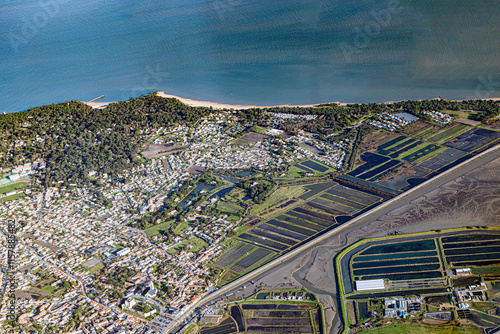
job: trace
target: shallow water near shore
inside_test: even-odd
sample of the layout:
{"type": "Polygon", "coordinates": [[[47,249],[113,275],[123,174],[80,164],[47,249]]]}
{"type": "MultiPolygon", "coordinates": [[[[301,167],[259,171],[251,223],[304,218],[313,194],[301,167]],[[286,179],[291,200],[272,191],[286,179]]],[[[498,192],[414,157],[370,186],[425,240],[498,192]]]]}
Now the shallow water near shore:
{"type": "Polygon", "coordinates": [[[292,0],[284,2],[272,2],[260,0],[205,0],[141,1],[117,0],[80,2],[68,0],[7,0],[0,3],[0,112],[13,112],[44,104],[76,99],[87,101],[104,94],[106,101],[124,100],[155,90],[194,99],[233,104],[277,105],[282,104],[308,104],[331,101],[354,102],[381,102],[395,100],[443,97],[452,99],[500,97],[500,26],[498,22],[500,2],[492,0],[473,2],[463,0],[431,2],[420,0],[362,0],[351,2],[336,0],[292,0]]]}

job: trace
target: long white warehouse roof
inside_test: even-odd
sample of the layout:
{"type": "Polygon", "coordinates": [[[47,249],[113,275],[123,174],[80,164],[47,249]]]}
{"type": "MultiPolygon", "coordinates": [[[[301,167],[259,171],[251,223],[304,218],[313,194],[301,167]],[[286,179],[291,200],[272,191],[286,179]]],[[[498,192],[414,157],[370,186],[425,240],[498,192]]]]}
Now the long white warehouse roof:
{"type": "Polygon", "coordinates": [[[356,286],[356,290],[358,291],[373,290],[382,290],[385,288],[383,279],[374,279],[376,280],[356,281],[355,280],[356,286]]]}

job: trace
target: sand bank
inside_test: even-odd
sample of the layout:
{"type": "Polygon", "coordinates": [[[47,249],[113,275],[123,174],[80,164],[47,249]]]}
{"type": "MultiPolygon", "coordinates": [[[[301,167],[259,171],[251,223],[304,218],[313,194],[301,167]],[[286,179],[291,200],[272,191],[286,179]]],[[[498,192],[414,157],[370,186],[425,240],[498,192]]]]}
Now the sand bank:
{"type": "MultiPolygon", "coordinates": [[[[186,104],[195,107],[211,107],[215,109],[245,109],[256,108],[285,107],[316,107],[320,104],[331,103],[336,103],[343,106],[347,105],[347,103],[335,102],[326,102],[314,104],[298,105],[276,105],[272,106],[256,105],[246,105],[228,104],[220,103],[209,101],[203,101],[190,99],[168,94],[162,91],[158,91],[156,95],[166,98],[173,98],[177,99],[186,104]]],[[[114,102],[102,102],[96,101],[94,102],[82,102],[94,108],[105,108],[109,104],[114,102]]],[[[492,100],[499,101],[500,98],[486,98],[485,100],[492,100]]],[[[387,101],[386,104],[396,103],[396,101],[387,101]]],[[[450,100],[460,102],[463,100],[450,100]]]]}
{"type": "MultiPolygon", "coordinates": [[[[226,104],[208,101],[202,101],[194,100],[164,93],[165,92],[157,92],[157,95],[162,97],[169,98],[173,98],[177,99],[186,104],[195,107],[211,107],[215,109],[243,109],[258,108],[262,108],[277,107],[275,106],[241,105],[226,104]]],[[[299,107],[317,107],[319,103],[318,104],[300,105],[280,105],[278,106],[299,107]]]]}

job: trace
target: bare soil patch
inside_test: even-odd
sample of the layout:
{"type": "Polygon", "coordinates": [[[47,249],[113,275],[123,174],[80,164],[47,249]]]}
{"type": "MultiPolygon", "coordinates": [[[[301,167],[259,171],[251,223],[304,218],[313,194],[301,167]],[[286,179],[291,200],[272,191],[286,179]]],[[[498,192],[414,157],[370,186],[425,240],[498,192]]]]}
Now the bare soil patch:
{"type": "Polygon", "coordinates": [[[149,159],[156,158],[180,152],[186,148],[188,146],[178,146],[171,144],[151,144],[141,153],[145,158],[149,159]]]}
{"type": "Polygon", "coordinates": [[[262,134],[255,132],[251,132],[244,135],[244,136],[240,138],[235,140],[234,143],[238,145],[247,145],[261,141],[268,139],[270,136],[262,134]]]}

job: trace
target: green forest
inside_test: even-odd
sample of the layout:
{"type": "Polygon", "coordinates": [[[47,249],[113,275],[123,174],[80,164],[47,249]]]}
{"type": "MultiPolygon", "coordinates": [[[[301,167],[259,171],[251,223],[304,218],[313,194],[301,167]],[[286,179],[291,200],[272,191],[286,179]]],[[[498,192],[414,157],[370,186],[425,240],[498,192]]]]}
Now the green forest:
{"type": "MultiPolygon", "coordinates": [[[[93,181],[88,172],[106,173],[112,177],[140,162],[139,151],[147,136],[152,134],[160,127],[166,127],[176,124],[191,124],[214,111],[212,108],[190,107],[175,99],[164,98],[152,94],[122,102],[113,103],[103,109],[94,109],[78,101],[72,101],[33,108],[23,112],[0,115],[0,167],[11,167],[41,158],[47,163],[47,167],[40,180],[46,185],[53,185],[59,182],[65,185],[73,184],[82,185],[93,181]]],[[[320,105],[316,107],[288,107],[258,108],[238,111],[238,115],[242,121],[248,125],[273,125],[271,113],[277,112],[304,115],[308,114],[319,115],[315,120],[290,120],[280,124],[281,129],[288,131],[304,130],[319,134],[321,137],[338,132],[372,115],[386,111],[404,111],[423,117],[422,110],[465,110],[480,111],[474,114],[475,119],[486,123],[496,119],[500,112],[499,104],[495,101],[477,100],[459,102],[443,100],[425,100],[423,101],[405,101],[392,104],[351,104],[344,107],[334,103],[320,105]]]]}

